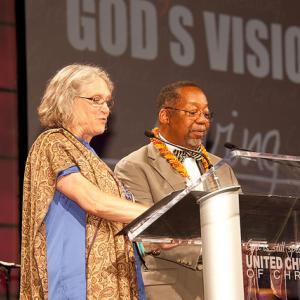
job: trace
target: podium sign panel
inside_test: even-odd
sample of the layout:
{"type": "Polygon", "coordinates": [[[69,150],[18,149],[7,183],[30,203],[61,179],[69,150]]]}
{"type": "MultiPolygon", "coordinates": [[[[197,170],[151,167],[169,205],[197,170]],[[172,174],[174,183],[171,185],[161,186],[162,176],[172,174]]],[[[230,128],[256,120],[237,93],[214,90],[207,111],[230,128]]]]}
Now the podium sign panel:
{"type": "Polygon", "coordinates": [[[232,151],[228,156],[213,167],[198,180],[190,184],[185,190],[179,191],[166,197],[124,228],[121,234],[127,234],[132,241],[170,242],[174,239],[179,239],[189,244],[202,244],[204,289],[205,299],[229,299],[233,300],[250,299],[300,299],[300,157],[243,151],[232,151]]]}
{"type": "MultiPolygon", "coordinates": [[[[300,299],[300,220],[299,216],[300,208],[300,157],[243,151],[232,151],[228,158],[222,161],[211,171],[204,175],[203,182],[213,177],[221,178],[220,173],[226,164],[230,165],[238,179],[241,188],[239,199],[243,269],[244,299],[300,299]]],[[[220,179],[220,185],[223,187],[229,184],[220,179]]],[[[214,188],[207,185],[210,192],[214,188]]]]}

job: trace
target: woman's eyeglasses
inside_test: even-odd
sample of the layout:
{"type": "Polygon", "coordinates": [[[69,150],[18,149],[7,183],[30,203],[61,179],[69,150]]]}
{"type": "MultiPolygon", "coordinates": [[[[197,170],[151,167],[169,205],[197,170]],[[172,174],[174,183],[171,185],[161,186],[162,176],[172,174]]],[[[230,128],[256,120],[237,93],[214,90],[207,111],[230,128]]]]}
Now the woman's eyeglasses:
{"type": "Polygon", "coordinates": [[[109,109],[113,109],[112,108],[114,104],[114,100],[112,99],[103,99],[103,97],[99,96],[88,97],[80,96],[76,96],[79,98],[89,100],[89,101],[93,107],[99,108],[104,106],[106,104],[109,109]]]}

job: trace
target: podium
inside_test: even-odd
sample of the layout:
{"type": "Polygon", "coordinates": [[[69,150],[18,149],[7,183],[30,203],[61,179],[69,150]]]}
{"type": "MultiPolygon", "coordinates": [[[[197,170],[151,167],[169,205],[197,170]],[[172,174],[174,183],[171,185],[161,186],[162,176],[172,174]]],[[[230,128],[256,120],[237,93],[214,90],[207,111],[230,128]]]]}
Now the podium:
{"type": "Polygon", "coordinates": [[[130,240],[137,241],[159,243],[166,243],[171,242],[175,239],[187,244],[202,244],[203,277],[204,281],[204,296],[206,300],[231,299],[229,300],[255,299],[264,296],[268,299],[300,299],[300,157],[235,150],[229,153],[227,157],[215,165],[198,180],[190,184],[186,189],[173,193],[160,201],[124,228],[121,233],[127,234],[130,240]]]}

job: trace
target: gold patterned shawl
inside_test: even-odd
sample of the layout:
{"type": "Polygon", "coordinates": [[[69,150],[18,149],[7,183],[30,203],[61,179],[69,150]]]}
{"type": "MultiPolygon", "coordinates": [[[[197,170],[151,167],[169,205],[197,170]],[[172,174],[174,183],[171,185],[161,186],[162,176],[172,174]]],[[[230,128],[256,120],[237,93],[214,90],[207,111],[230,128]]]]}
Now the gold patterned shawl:
{"type": "MultiPolygon", "coordinates": [[[[80,169],[81,174],[98,187],[101,191],[124,197],[123,190],[107,165],[103,162],[67,131],[63,129],[51,129],[41,134],[34,143],[27,158],[24,181],[22,230],[21,265],[21,282],[20,299],[48,299],[47,259],[46,250],[46,231],[44,220],[55,191],[56,178],[59,172],[71,166],[77,165],[80,169]]],[[[137,299],[137,288],[132,247],[130,242],[126,237],[114,235],[123,228],[123,224],[106,220],[86,213],[86,253],[87,299],[108,299],[112,300],[121,299],[137,299]]]]}

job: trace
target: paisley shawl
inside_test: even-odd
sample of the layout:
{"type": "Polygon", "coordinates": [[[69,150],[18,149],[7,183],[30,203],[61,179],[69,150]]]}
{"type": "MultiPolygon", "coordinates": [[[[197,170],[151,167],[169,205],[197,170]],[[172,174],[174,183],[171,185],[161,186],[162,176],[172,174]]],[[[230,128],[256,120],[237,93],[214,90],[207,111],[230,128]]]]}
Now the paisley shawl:
{"type": "MultiPolygon", "coordinates": [[[[124,197],[124,191],[113,173],[105,163],[83,145],[69,132],[61,128],[48,130],[41,134],[34,143],[27,158],[24,179],[22,229],[21,266],[21,282],[20,299],[48,299],[47,261],[46,246],[46,231],[44,220],[54,194],[57,174],[71,166],[77,165],[80,169],[81,174],[103,191],[119,197],[124,197]]],[[[114,236],[124,227],[122,223],[109,221],[86,213],[86,251],[87,299],[105,299],[109,300],[124,299],[138,299],[134,259],[131,243],[125,236],[114,236]]]]}

